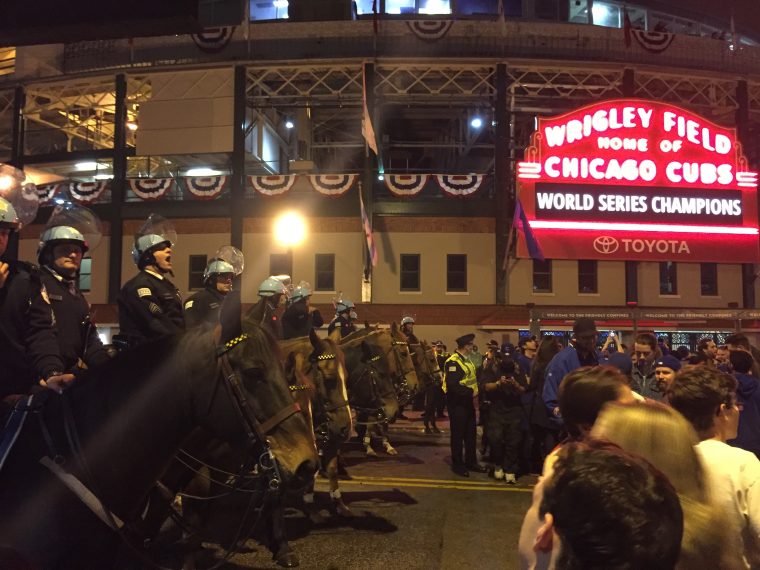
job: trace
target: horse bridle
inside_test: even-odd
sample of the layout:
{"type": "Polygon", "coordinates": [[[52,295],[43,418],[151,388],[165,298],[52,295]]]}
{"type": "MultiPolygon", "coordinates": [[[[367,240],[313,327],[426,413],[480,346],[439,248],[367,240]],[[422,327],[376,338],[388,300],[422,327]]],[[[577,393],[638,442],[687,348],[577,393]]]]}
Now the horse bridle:
{"type": "Polygon", "coordinates": [[[439,374],[438,382],[442,381],[443,373],[438,364],[437,360],[433,360],[435,363],[435,370],[431,362],[431,358],[428,357],[429,354],[435,359],[434,351],[432,347],[427,348],[421,343],[415,346],[420,346],[423,352],[423,365],[424,365],[426,374],[430,377],[432,383],[436,383],[436,374],[439,374]]]}
{"type": "MultiPolygon", "coordinates": [[[[349,407],[349,402],[342,398],[336,402],[326,402],[316,393],[312,401],[317,405],[313,409],[315,422],[314,429],[315,435],[319,443],[326,444],[330,442],[330,424],[334,421],[330,417],[330,413],[345,407],[349,407]],[[317,424],[318,419],[322,421],[317,424]]],[[[338,359],[336,354],[328,353],[323,353],[311,358],[312,368],[312,380],[315,386],[317,385],[317,377],[321,376],[324,382],[326,375],[320,367],[320,363],[338,359]]]]}
{"type": "Polygon", "coordinates": [[[252,443],[259,443],[265,451],[259,456],[258,466],[269,478],[269,486],[273,489],[279,487],[281,480],[276,460],[271,451],[267,434],[290,417],[302,411],[299,405],[295,402],[289,404],[262,423],[257,419],[248,401],[246,394],[241,385],[238,372],[234,370],[229,360],[229,352],[251,337],[247,334],[242,334],[216,347],[216,353],[219,373],[224,380],[224,384],[234,404],[239,417],[245,428],[248,440],[252,443]]]}
{"type": "MultiPolygon", "coordinates": [[[[369,378],[370,388],[370,395],[373,401],[381,400],[381,396],[378,389],[376,379],[379,373],[375,367],[374,363],[380,360],[382,356],[376,355],[362,363],[363,369],[361,373],[354,383],[355,385],[365,378],[369,378]]],[[[364,413],[369,415],[373,415],[378,419],[363,422],[358,420],[354,422],[357,425],[370,425],[385,424],[389,421],[382,406],[375,408],[371,408],[361,407],[351,403],[351,407],[355,409],[358,413],[364,413]]]]}
{"type": "MultiPolygon", "coordinates": [[[[411,369],[405,370],[402,363],[402,359],[399,347],[404,345],[409,352],[409,343],[405,341],[400,341],[393,339],[391,341],[391,351],[394,355],[397,367],[397,370],[394,374],[394,384],[397,388],[398,392],[399,404],[404,405],[408,402],[412,395],[406,377],[412,373],[416,373],[413,363],[411,369]],[[402,396],[404,400],[402,403],[402,396]]],[[[408,354],[410,360],[412,357],[408,354]]]]}

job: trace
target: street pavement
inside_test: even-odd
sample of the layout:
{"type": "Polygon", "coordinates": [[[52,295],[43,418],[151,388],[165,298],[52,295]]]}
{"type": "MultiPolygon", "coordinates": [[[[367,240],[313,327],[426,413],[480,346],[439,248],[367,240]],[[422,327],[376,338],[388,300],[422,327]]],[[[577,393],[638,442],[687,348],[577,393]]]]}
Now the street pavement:
{"type": "MultiPolygon", "coordinates": [[[[522,477],[515,487],[496,481],[485,474],[472,473],[466,478],[455,475],[450,469],[448,422],[438,422],[445,432],[440,435],[424,435],[418,412],[406,412],[414,420],[398,422],[391,427],[391,440],[399,453],[396,457],[385,454],[377,441],[378,458],[367,458],[358,443],[350,445],[344,456],[351,479],[340,482],[344,500],[354,513],[353,518],[343,518],[330,513],[327,481],[318,478],[316,500],[327,520],[322,524],[313,524],[300,510],[289,508],[286,515],[287,534],[304,570],[421,570],[474,568],[480,570],[518,568],[516,549],[522,518],[530,503],[535,476],[522,477]]],[[[245,545],[246,552],[234,555],[222,569],[262,569],[279,568],[271,561],[271,553],[250,539],[245,545]]],[[[204,566],[216,561],[223,551],[207,542],[204,566]]]]}

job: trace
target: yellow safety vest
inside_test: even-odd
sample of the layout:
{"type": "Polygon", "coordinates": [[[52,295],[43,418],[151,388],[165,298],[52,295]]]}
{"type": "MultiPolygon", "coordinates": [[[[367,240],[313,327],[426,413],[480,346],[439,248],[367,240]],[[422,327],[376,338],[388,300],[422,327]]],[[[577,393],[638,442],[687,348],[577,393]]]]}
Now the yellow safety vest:
{"type": "MultiPolygon", "coordinates": [[[[450,363],[460,366],[465,373],[465,377],[458,383],[463,386],[472,389],[476,396],[478,393],[478,386],[475,365],[468,359],[464,357],[458,352],[454,352],[445,362],[445,372],[448,373],[448,367],[450,363]]],[[[446,391],[446,383],[444,380],[443,387],[444,394],[446,391]]]]}

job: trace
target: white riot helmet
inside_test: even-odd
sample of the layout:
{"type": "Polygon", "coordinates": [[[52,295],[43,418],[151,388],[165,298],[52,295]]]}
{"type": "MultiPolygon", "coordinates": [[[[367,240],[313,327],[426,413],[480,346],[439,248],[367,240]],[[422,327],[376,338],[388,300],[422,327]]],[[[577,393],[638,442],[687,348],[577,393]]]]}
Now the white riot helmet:
{"type": "Polygon", "coordinates": [[[12,204],[7,200],[1,197],[0,198],[0,228],[9,229],[12,231],[17,231],[20,227],[20,221],[12,204]]]}
{"type": "Polygon", "coordinates": [[[169,221],[152,213],[147,220],[135,235],[132,251],[132,257],[135,264],[141,269],[152,262],[152,253],[159,248],[167,246],[173,247],[176,242],[177,236],[173,226],[169,221]]]}
{"type": "Polygon", "coordinates": [[[213,259],[208,263],[203,275],[203,282],[208,283],[210,279],[223,274],[228,274],[235,275],[235,268],[229,263],[220,259],[213,259]]]}
{"type": "Polygon", "coordinates": [[[401,325],[402,327],[409,324],[414,325],[415,321],[413,317],[411,316],[404,316],[401,321],[401,325]]]}
{"type": "Polygon", "coordinates": [[[259,287],[258,294],[261,297],[272,297],[276,295],[286,295],[287,297],[288,292],[287,288],[281,280],[274,276],[270,276],[262,282],[259,287]]]}
{"type": "Polygon", "coordinates": [[[339,315],[346,312],[349,314],[349,318],[354,320],[358,318],[357,314],[354,310],[355,306],[353,302],[347,299],[341,299],[335,303],[336,315],[339,315]]]}
{"type": "Polygon", "coordinates": [[[56,244],[73,243],[80,247],[83,254],[98,246],[102,235],[99,217],[90,209],[68,202],[64,202],[55,208],[41,236],[38,244],[37,257],[39,263],[44,265],[47,254],[56,244]]]}
{"type": "Polygon", "coordinates": [[[288,303],[293,304],[302,300],[306,299],[312,295],[312,291],[311,287],[309,283],[305,281],[301,281],[298,285],[294,287],[290,295],[288,303]]]}

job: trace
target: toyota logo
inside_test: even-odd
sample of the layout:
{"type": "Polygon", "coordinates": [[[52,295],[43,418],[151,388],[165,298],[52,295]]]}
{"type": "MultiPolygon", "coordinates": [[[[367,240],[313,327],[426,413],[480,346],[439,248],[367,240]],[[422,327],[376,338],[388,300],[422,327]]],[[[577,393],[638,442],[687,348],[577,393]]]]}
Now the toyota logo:
{"type": "Polygon", "coordinates": [[[607,255],[615,253],[619,248],[619,243],[617,239],[613,237],[607,236],[599,236],[594,240],[593,245],[594,248],[598,253],[607,255]]]}

